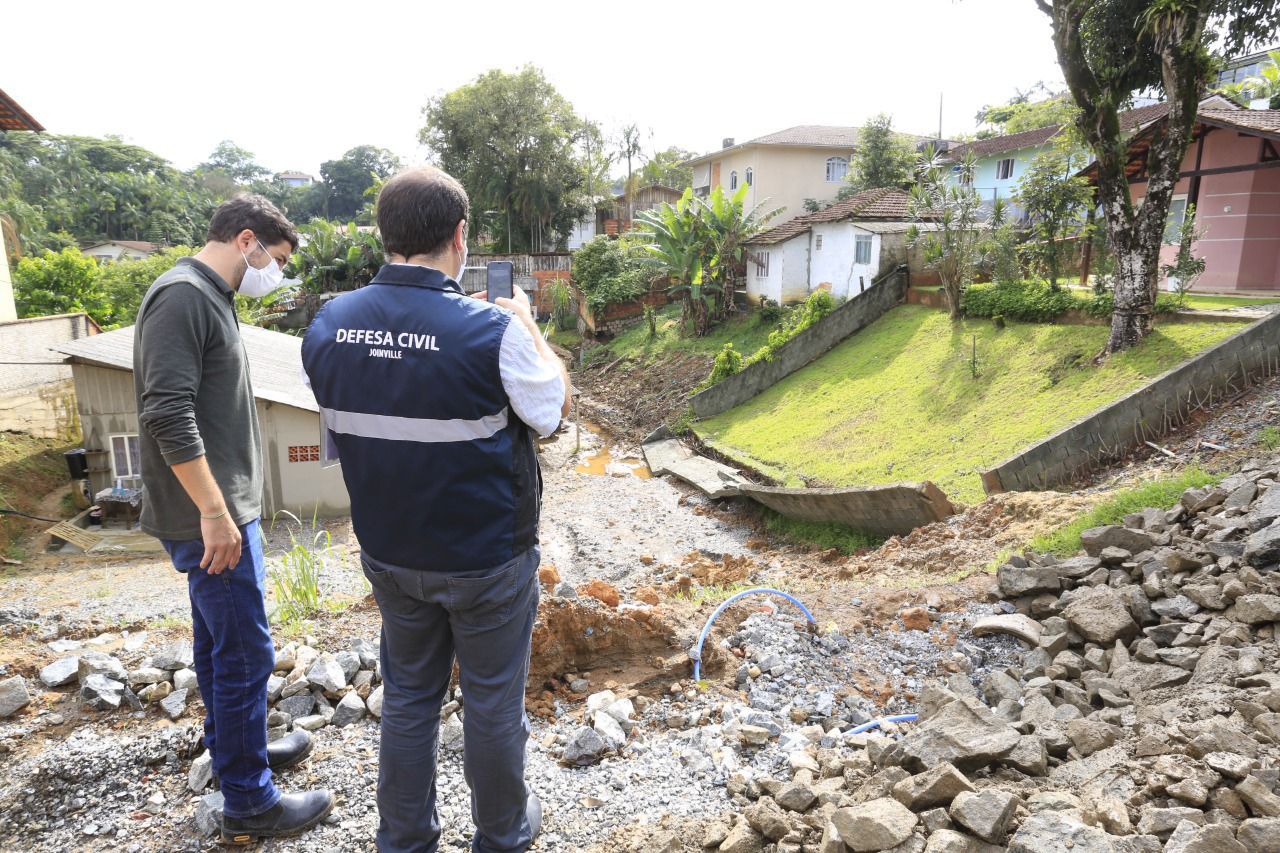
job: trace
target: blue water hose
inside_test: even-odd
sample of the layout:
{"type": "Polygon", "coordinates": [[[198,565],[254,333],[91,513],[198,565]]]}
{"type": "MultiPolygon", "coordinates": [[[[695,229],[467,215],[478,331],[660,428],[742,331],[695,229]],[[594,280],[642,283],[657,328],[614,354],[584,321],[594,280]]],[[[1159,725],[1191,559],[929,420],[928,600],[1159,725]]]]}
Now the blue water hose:
{"type": "Polygon", "coordinates": [[[915,713],[896,715],[870,721],[854,728],[847,733],[849,735],[854,735],[862,733],[878,727],[885,723],[913,722],[917,720],[919,715],[915,713]]]}
{"type": "Polygon", "coordinates": [[[704,626],[700,634],[696,645],[691,653],[694,664],[694,681],[700,681],[701,677],[702,650],[712,625],[719,616],[733,603],[746,596],[760,593],[776,595],[786,599],[798,607],[803,613],[810,624],[816,626],[816,620],[804,604],[790,594],[771,588],[753,588],[733,595],[720,604],[712,614],[704,626]]]}

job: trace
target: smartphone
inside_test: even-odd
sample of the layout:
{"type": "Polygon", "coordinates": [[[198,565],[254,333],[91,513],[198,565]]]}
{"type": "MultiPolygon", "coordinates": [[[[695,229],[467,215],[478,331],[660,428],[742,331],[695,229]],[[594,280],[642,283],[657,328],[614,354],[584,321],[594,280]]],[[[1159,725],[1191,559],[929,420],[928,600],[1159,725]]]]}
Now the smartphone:
{"type": "Polygon", "coordinates": [[[486,284],[487,298],[490,303],[495,302],[499,298],[512,298],[513,294],[514,278],[513,263],[508,261],[496,261],[487,263],[487,280],[486,284]]]}

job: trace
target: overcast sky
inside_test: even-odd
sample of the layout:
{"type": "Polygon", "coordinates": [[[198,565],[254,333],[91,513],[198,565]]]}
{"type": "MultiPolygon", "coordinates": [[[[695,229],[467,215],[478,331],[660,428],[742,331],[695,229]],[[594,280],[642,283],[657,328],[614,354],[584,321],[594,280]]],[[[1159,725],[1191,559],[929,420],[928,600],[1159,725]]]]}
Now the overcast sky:
{"type": "Polygon", "coordinates": [[[944,134],[973,132],[975,111],[1041,81],[1060,82],[1047,19],[1030,0],[910,0],[895,2],[664,2],[428,2],[401,0],[282,0],[190,2],[46,2],[4,3],[0,85],[53,133],[121,136],[188,168],[203,160],[221,139],[232,139],[274,172],[297,168],[317,175],[319,164],[365,142],[391,149],[411,164],[428,159],[416,138],[428,99],[466,83],[492,67],[514,70],[527,62],[539,66],[582,115],[602,122],[608,132],[632,121],[641,126],[648,150],[674,145],[703,152],[718,147],[723,136],[742,140],[799,124],[856,125],[882,111],[892,113],[896,129],[919,134],[936,134],[941,93],[944,134]]]}

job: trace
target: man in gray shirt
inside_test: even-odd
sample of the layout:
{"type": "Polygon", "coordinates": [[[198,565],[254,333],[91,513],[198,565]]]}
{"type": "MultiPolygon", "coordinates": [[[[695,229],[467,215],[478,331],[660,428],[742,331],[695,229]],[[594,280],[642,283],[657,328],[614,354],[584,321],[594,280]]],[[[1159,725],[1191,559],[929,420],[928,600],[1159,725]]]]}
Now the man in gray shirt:
{"type": "Polygon", "coordinates": [[[235,309],[236,294],[261,297],[281,285],[282,270],[299,241],[293,225],[262,195],[241,195],[221,205],[212,216],[206,246],[158,278],[144,298],[135,327],[134,376],[140,424],[141,469],[145,490],[141,521],[144,531],[160,539],[178,571],[186,574],[192,611],[195,670],[206,711],[205,739],[224,798],[222,840],[242,844],[266,837],[295,834],[315,826],[331,812],[334,800],[327,789],[282,795],[272,783],[272,771],[300,762],[312,749],[309,734],[300,731],[267,745],[267,683],[274,666],[274,649],[265,607],[264,570],[260,521],[263,480],[260,435],[248,364],[235,309]]]}

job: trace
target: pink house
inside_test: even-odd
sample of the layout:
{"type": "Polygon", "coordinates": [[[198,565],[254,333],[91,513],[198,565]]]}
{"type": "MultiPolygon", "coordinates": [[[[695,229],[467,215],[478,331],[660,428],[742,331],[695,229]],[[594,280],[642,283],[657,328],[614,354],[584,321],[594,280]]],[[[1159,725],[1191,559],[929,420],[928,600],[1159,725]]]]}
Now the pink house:
{"type": "MultiPolygon", "coordinates": [[[[1280,110],[1203,109],[1198,113],[1192,142],[1183,161],[1181,178],[1176,186],[1166,238],[1174,241],[1188,205],[1194,205],[1203,236],[1193,245],[1193,252],[1206,260],[1206,270],[1195,289],[1209,291],[1280,291],[1280,110]]],[[[1152,132],[1163,124],[1163,120],[1137,134],[1130,142],[1128,172],[1135,202],[1145,193],[1145,151],[1152,132]]],[[[1162,262],[1171,264],[1176,254],[1176,245],[1166,245],[1162,251],[1162,262]]]]}

